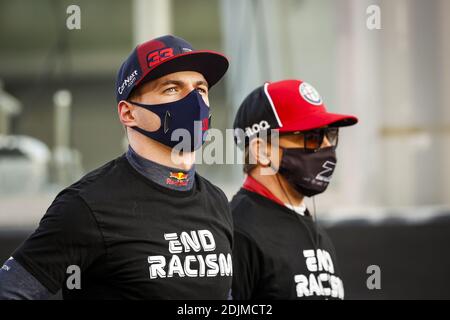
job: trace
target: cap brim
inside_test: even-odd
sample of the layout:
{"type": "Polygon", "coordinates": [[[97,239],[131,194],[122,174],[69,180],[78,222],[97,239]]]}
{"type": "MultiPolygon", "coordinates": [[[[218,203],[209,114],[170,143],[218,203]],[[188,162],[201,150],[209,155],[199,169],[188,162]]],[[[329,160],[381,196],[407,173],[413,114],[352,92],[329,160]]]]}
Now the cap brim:
{"type": "Polygon", "coordinates": [[[228,59],[223,55],[217,52],[211,51],[193,51],[185,53],[167,59],[161,62],[150,70],[136,85],[159,78],[168,74],[183,71],[195,71],[200,73],[204,76],[210,88],[214,85],[223,77],[227,70],[229,65],[228,59]]]}
{"type": "Polygon", "coordinates": [[[278,130],[281,132],[285,132],[306,131],[315,129],[327,126],[340,127],[352,126],[359,122],[355,116],[349,115],[329,113],[317,113],[306,117],[304,117],[295,121],[290,121],[290,123],[283,124],[283,126],[278,130]]]}

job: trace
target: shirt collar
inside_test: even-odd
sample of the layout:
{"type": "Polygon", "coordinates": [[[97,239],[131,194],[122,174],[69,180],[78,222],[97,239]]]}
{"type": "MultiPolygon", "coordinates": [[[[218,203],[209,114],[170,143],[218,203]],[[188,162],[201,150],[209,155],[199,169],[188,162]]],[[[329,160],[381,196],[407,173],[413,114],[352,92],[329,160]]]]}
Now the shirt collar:
{"type": "Polygon", "coordinates": [[[187,171],[169,167],[154,162],[139,155],[129,146],[128,152],[126,154],[126,158],[134,169],[148,179],[166,188],[181,191],[187,191],[192,189],[195,179],[195,165],[187,171]]]}
{"type": "Polygon", "coordinates": [[[243,185],[243,189],[256,193],[277,203],[283,206],[285,206],[285,204],[278,198],[268,189],[263,185],[251,176],[247,174],[247,177],[243,185]]]}
{"type": "Polygon", "coordinates": [[[251,176],[247,174],[246,180],[245,180],[242,188],[251,192],[257,193],[258,194],[276,203],[286,207],[300,215],[304,216],[308,216],[310,215],[306,207],[303,203],[300,207],[293,207],[289,205],[284,203],[277,197],[267,188],[262,184],[251,176]]]}

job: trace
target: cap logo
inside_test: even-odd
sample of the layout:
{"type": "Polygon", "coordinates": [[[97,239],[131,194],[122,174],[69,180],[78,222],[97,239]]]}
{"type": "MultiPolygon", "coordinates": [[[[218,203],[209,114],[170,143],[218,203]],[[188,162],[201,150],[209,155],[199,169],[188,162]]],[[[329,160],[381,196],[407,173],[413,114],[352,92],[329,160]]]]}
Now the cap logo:
{"type": "Polygon", "coordinates": [[[174,48],[164,48],[166,49],[158,50],[149,53],[147,56],[147,64],[148,68],[151,68],[157,64],[169,58],[174,56],[173,49],[174,48]]]}
{"type": "Polygon", "coordinates": [[[122,83],[118,88],[118,93],[121,94],[122,94],[126,87],[127,88],[128,88],[133,85],[136,80],[138,75],[138,71],[136,70],[134,70],[122,83]]]}
{"type": "Polygon", "coordinates": [[[265,120],[264,120],[259,123],[256,123],[251,126],[252,127],[247,127],[245,130],[245,135],[246,133],[247,137],[250,137],[257,134],[258,133],[263,130],[267,130],[270,129],[270,124],[265,120]]]}
{"type": "Polygon", "coordinates": [[[322,99],[320,95],[316,89],[312,86],[309,84],[305,82],[303,82],[299,87],[299,91],[302,98],[311,104],[319,106],[320,105],[322,105],[322,99]]]}

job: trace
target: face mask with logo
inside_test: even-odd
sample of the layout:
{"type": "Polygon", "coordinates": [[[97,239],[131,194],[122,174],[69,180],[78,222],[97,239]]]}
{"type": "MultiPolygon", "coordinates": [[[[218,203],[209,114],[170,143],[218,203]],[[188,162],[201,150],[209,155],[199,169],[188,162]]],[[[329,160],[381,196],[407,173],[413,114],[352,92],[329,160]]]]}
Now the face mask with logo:
{"type": "Polygon", "coordinates": [[[278,171],[297,191],[305,196],[310,197],[324,192],[328,186],[335,168],[337,162],[335,150],[335,147],[326,147],[313,152],[313,151],[302,148],[283,148],[283,153],[281,163],[278,171]]]}
{"type": "Polygon", "coordinates": [[[133,104],[155,113],[161,119],[161,125],[159,129],[155,131],[148,131],[136,126],[132,128],[142,134],[171,148],[173,148],[193,151],[199,149],[205,141],[206,133],[210,126],[211,119],[208,104],[207,106],[202,97],[197,90],[194,90],[184,98],[174,102],[159,104],[143,104],[130,101],[133,104]]]}

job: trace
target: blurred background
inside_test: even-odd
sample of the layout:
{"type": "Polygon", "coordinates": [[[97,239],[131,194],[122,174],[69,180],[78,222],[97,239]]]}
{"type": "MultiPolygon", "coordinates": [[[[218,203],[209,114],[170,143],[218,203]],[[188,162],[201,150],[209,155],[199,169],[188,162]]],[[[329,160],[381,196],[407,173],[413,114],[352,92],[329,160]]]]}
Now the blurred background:
{"type": "MultiPolygon", "coordinates": [[[[348,299],[450,299],[450,27],[450,0],[194,0],[74,0],[0,0],[0,260],[4,261],[36,226],[57,193],[86,173],[121,155],[127,146],[123,130],[118,120],[115,99],[115,76],[120,65],[138,43],[169,33],[187,39],[195,48],[221,51],[230,58],[231,66],[226,76],[210,93],[214,127],[223,130],[231,128],[235,113],[242,99],[251,91],[265,82],[291,78],[303,79],[317,88],[330,111],[354,114],[361,120],[357,126],[341,130],[337,170],[328,192],[315,198],[316,214],[335,242],[348,299]],[[370,264],[381,268],[381,290],[369,290],[366,284],[370,264]],[[81,29],[69,30],[66,23],[70,15],[65,11],[72,3],[80,7],[81,29]],[[377,7],[380,9],[380,30],[369,27],[377,7]]],[[[214,164],[197,166],[200,173],[223,189],[230,200],[244,179],[240,165],[214,164]]]]}

